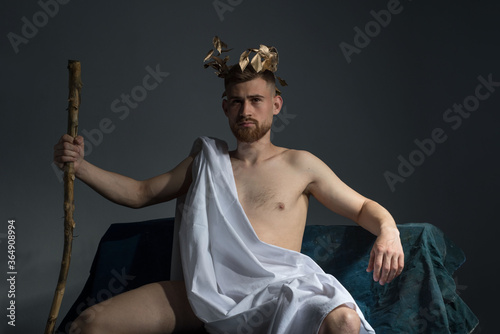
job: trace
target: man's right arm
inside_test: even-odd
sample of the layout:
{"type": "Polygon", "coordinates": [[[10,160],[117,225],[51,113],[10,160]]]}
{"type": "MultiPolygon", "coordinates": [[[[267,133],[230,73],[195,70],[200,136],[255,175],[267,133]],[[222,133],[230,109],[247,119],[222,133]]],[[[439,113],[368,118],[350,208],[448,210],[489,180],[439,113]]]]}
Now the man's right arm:
{"type": "Polygon", "coordinates": [[[64,135],[54,147],[54,161],[59,168],[63,168],[65,162],[74,162],[75,176],[88,185],[97,192],[106,198],[118,204],[133,208],[139,208],[158,203],[168,201],[181,195],[186,192],[191,182],[191,164],[194,158],[189,156],[173,169],[168,172],[146,180],[140,181],[115,173],[104,170],[84,160],[84,144],[83,137],[79,136],[74,139],[68,135],[64,135]]]}

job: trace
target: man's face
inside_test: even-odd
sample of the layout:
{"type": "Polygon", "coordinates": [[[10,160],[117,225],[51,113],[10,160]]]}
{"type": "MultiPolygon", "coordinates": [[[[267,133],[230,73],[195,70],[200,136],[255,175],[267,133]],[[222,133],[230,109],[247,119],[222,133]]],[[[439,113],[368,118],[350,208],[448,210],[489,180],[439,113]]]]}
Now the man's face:
{"type": "Polygon", "coordinates": [[[228,87],[227,93],[227,100],[223,100],[223,108],[225,113],[228,118],[230,127],[237,140],[244,142],[254,142],[265,136],[270,136],[270,131],[274,115],[278,114],[282,105],[282,100],[280,96],[274,96],[275,88],[260,77],[249,81],[236,84],[228,87]]]}

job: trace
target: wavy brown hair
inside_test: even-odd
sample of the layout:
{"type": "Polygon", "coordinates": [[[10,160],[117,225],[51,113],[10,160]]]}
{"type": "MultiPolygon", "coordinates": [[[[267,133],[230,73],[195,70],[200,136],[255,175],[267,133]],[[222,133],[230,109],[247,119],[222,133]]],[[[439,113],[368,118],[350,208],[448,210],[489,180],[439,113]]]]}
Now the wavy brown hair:
{"type": "Polygon", "coordinates": [[[247,66],[244,71],[241,71],[241,67],[237,64],[231,67],[227,75],[224,79],[224,85],[225,91],[223,95],[224,97],[227,91],[231,86],[236,84],[245,82],[250,81],[256,78],[262,78],[276,91],[275,77],[272,71],[267,70],[260,72],[256,72],[251,65],[247,66]]]}

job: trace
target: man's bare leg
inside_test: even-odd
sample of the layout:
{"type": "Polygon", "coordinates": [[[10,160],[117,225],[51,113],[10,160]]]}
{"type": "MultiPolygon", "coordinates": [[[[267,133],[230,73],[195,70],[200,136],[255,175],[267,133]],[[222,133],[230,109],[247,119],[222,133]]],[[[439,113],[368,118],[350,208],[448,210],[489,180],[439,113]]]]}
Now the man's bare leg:
{"type": "Polygon", "coordinates": [[[180,281],[166,281],[149,284],[113,297],[108,300],[93,306],[84,311],[80,315],[73,323],[70,330],[70,334],[95,334],[104,333],[108,334],[117,333],[124,334],[131,333],[135,334],[139,333],[147,334],[183,332],[194,332],[199,331],[203,333],[203,324],[194,314],[188,302],[184,282],[180,281]]]}
{"type": "Polygon", "coordinates": [[[318,334],[359,334],[361,324],[360,319],[356,311],[352,309],[345,305],[341,305],[330,312],[325,318],[319,330],[318,334]]]}

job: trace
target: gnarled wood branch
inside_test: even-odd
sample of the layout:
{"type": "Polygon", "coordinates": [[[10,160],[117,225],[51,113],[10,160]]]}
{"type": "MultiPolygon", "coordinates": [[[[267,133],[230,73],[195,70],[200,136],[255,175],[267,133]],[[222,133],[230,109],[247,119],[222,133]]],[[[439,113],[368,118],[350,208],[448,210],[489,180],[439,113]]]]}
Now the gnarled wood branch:
{"type": "MultiPolygon", "coordinates": [[[[64,211],[65,215],[64,224],[64,246],[59,277],[44,334],[50,334],[54,333],[57,318],[65,290],[71,257],[73,234],[75,223],[73,218],[74,206],[74,185],[75,175],[73,162],[69,162],[65,164],[64,179],[64,211]]],[[[81,98],[81,90],[82,86],[81,75],[81,66],[79,61],[73,60],[68,60],[69,80],[68,115],[68,124],[67,133],[73,137],[76,137],[78,132],[78,115],[81,98]]]]}

